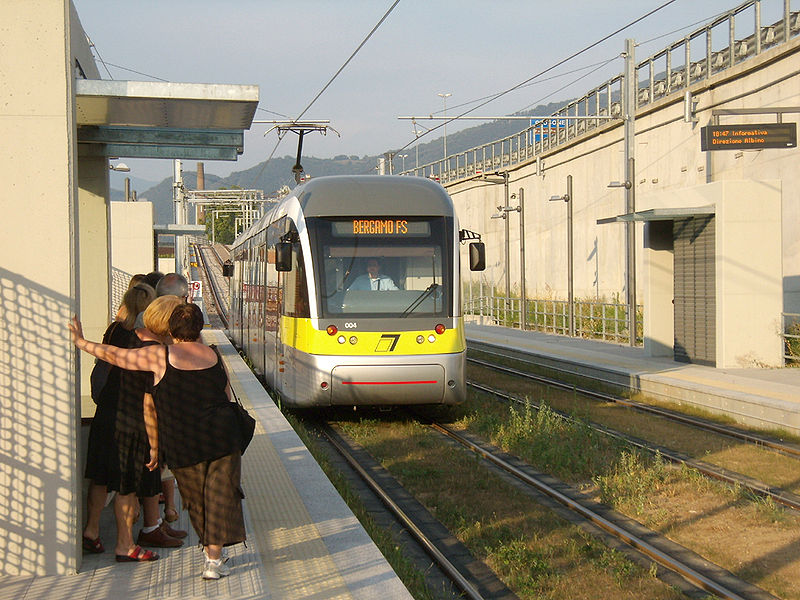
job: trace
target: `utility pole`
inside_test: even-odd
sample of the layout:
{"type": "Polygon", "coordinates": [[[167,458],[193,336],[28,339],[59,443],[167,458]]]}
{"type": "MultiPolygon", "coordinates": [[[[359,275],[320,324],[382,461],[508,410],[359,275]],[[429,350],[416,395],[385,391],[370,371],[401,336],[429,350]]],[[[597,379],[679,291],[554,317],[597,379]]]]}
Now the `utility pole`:
{"type": "Polygon", "coordinates": [[[526,295],[525,274],[526,270],[525,253],[525,231],[524,208],[524,188],[519,188],[518,195],[518,202],[520,233],[520,314],[520,329],[524,331],[526,328],[526,295]]]}
{"type": "MultiPolygon", "coordinates": [[[[625,211],[629,215],[635,212],[635,116],[637,100],[637,86],[635,78],[635,43],[633,39],[625,39],[625,78],[623,98],[625,178],[626,182],[625,191],[626,202],[625,211]]],[[[636,346],[637,331],[636,272],[636,250],[635,221],[628,221],[626,225],[626,278],[629,342],[630,346],[636,346]]]]}
{"type": "Polygon", "coordinates": [[[502,174],[504,179],[504,205],[503,209],[504,219],[505,246],[504,250],[505,266],[505,281],[506,303],[506,309],[509,310],[511,306],[510,293],[510,223],[507,215],[510,209],[509,200],[509,172],[505,170],[502,174]]]}
{"type": "MultiPolygon", "coordinates": [[[[176,225],[185,225],[187,221],[186,206],[184,195],[184,187],[182,177],[182,173],[181,160],[177,158],[174,162],[174,170],[173,193],[176,225]]],[[[185,239],[184,235],[175,235],[175,273],[184,274],[184,268],[186,248],[185,239]]]]}

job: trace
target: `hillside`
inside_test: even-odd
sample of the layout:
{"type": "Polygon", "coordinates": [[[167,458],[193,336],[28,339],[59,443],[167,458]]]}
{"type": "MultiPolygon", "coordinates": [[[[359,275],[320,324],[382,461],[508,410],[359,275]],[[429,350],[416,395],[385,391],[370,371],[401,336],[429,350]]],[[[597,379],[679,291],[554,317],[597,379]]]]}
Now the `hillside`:
{"type": "MultiPolygon", "coordinates": [[[[249,189],[261,189],[269,194],[285,185],[293,188],[294,180],[291,169],[295,161],[294,156],[283,156],[242,171],[236,171],[225,177],[219,177],[208,172],[204,173],[206,189],[220,189],[234,187],[249,189]]],[[[486,123],[447,135],[448,153],[459,153],[521,131],[527,127],[527,121],[518,120],[514,121],[497,121],[486,123]]],[[[303,157],[301,162],[306,173],[314,177],[329,175],[376,173],[378,156],[354,156],[340,155],[331,159],[323,159],[312,157],[303,157]]],[[[172,179],[166,178],[157,185],[138,193],[138,198],[154,202],[157,223],[173,223],[172,190],[172,179]]],[[[441,136],[428,142],[419,144],[419,164],[424,165],[441,159],[443,142],[441,136]]],[[[536,115],[549,115],[565,105],[566,101],[539,106],[523,114],[536,115]]],[[[409,156],[405,160],[406,169],[415,166],[417,146],[412,143],[401,152],[409,156]]],[[[183,171],[186,189],[196,189],[196,172],[183,171]]],[[[122,193],[118,190],[112,190],[112,200],[122,200],[122,193]]],[[[395,160],[395,167],[400,170],[400,160],[395,160]]]]}

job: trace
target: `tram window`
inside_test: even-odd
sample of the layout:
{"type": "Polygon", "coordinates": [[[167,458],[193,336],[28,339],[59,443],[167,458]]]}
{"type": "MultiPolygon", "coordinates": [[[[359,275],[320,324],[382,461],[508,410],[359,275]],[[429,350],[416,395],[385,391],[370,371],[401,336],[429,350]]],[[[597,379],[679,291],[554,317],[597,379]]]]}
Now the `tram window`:
{"type": "Polygon", "coordinates": [[[292,260],[292,270],[285,275],[285,291],[284,295],[285,309],[285,313],[289,316],[301,318],[309,318],[310,312],[308,297],[308,289],[306,280],[305,267],[299,244],[293,244],[291,256],[292,260]]]}
{"type": "Polygon", "coordinates": [[[415,312],[440,313],[445,307],[444,293],[443,260],[441,248],[428,246],[403,248],[373,246],[369,247],[329,246],[324,251],[323,311],[331,313],[356,313],[401,314],[418,299],[423,298],[414,308],[415,312]],[[379,269],[375,270],[376,256],[379,269]]]}
{"type": "Polygon", "coordinates": [[[320,218],[306,219],[315,251],[315,271],[319,280],[318,296],[321,315],[346,314],[380,317],[418,315],[446,315],[450,304],[452,281],[448,274],[452,267],[447,249],[453,241],[447,235],[453,223],[444,217],[416,217],[407,219],[382,218],[369,220],[346,218],[326,219],[320,218]]]}

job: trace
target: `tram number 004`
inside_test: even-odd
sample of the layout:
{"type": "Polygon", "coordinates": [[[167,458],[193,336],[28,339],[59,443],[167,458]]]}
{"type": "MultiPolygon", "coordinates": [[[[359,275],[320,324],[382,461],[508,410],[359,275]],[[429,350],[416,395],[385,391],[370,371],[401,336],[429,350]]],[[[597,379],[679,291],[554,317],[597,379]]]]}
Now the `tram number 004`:
{"type": "Polygon", "coordinates": [[[357,322],[345,322],[343,326],[347,329],[353,329],[357,328],[357,322]]]}

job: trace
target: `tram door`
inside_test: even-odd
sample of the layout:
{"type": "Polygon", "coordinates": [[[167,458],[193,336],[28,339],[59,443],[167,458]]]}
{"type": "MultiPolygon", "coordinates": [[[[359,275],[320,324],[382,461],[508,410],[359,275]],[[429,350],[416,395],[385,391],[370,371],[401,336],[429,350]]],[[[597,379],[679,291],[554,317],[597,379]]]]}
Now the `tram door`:
{"type": "Polygon", "coordinates": [[[673,225],[674,255],[674,357],[676,361],[710,365],[716,365],[716,304],[715,281],[715,226],[714,215],[710,216],[676,219],[673,225]]]}

